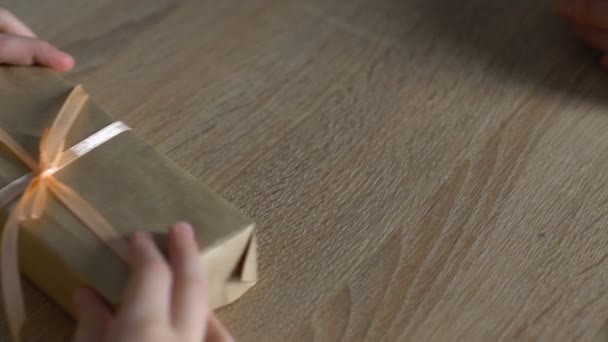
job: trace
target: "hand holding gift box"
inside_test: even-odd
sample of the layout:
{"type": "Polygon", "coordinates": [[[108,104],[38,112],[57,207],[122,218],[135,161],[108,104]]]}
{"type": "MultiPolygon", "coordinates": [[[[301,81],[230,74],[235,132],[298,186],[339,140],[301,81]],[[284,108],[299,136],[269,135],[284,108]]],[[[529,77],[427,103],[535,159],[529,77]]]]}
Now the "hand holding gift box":
{"type": "Polygon", "coordinates": [[[9,68],[2,71],[0,99],[5,113],[0,118],[0,127],[5,131],[0,138],[8,148],[0,154],[0,198],[8,202],[3,211],[6,220],[2,248],[4,292],[13,318],[10,325],[17,331],[22,317],[16,258],[16,232],[20,231],[19,251],[22,271],[66,309],[70,311],[70,298],[75,289],[83,285],[92,286],[111,303],[118,304],[128,271],[124,259],[124,238],[138,228],[145,228],[162,237],[170,223],[183,219],[193,223],[198,241],[206,247],[199,252],[209,271],[211,306],[218,307],[237,299],[256,281],[256,249],[253,223],[235,209],[137,138],[123,124],[115,123],[94,104],[86,101],[86,94],[82,88],[75,88],[59,115],[55,116],[71,89],[51,74],[43,71],[9,68]]]}

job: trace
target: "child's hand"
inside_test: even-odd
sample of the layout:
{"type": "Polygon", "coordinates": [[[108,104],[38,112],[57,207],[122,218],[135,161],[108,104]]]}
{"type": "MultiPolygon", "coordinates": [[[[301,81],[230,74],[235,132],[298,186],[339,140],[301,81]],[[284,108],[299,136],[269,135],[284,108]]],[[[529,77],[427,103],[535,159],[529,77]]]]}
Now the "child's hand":
{"type": "Polygon", "coordinates": [[[605,53],[601,63],[608,68],[608,1],[604,0],[561,0],[558,4],[558,11],[572,26],[575,32],[583,39],[592,46],[605,53]]]}
{"type": "Polygon", "coordinates": [[[170,232],[168,242],[169,261],[167,262],[149,235],[145,233],[135,233],[131,241],[131,278],[128,284],[121,308],[115,315],[94,292],[87,290],[79,292],[75,298],[75,306],[79,319],[78,327],[73,342],[223,342],[232,341],[231,337],[214,315],[208,306],[206,274],[201,267],[200,258],[191,226],[185,223],[178,223],[173,226],[170,232]]]}
{"type": "Polygon", "coordinates": [[[35,64],[48,67],[60,72],[68,71],[72,69],[75,63],[73,58],[69,55],[57,49],[45,41],[38,39],[34,33],[22,22],[6,9],[0,8],[0,64],[25,65],[33,65],[35,64]]]}

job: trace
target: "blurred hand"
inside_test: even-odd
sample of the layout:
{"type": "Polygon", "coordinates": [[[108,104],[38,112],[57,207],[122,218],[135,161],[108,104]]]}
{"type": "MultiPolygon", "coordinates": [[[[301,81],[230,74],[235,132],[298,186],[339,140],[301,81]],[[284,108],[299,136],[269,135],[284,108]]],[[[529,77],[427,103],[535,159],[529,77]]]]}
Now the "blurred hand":
{"type": "Polygon", "coordinates": [[[139,232],[133,235],[130,248],[131,277],[127,286],[122,305],[115,315],[95,293],[89,290],[81,290],[75,297],[75,306],[79,322],[73,342],[223,342],[234,341],[214,315],[208,304],[206,274],[202,268],[197,246],[191,226],[185,223],[177,223],[171,228],[168,241],[169,260],[167,262],[148,233],[139,232]]]}
{"type": "Polygon", "coordinates": [[[68,71],[72,69],[75,63],[74,59],[69,55],[57,49],[48,43],[40,39],[22,22],[6,9],[0,8],[0,64],[23,65],[39,65],[51,68],[57,71],[62,72],[68,71]]]}
{"type": "Polygon", "coordinates": [[[577,34],[589,44],[603,53],[602,64],[608,68],[608,0],[562,0],[558,2],[558,11],[572,26],[576,34],[577,34]]]}

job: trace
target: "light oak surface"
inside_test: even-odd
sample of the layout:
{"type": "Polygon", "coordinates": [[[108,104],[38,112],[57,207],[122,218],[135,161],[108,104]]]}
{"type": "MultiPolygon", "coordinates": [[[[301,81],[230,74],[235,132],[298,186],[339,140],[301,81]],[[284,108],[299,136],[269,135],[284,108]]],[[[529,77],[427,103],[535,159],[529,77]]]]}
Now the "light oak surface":
{"type": "MultiPolygon", "coordinates": [[[[608,337],[608,75],[599,68],[597,55],[577,41],[554,13],[551,0],[397,0],[121,1],[26,1],[0,4],[13,10],[41,35],[76,56],[79,65],[66,78],[84,84],[102,108],[132,126],[137,133],[258,221],[260,282],[238,302],[218,312],[239,341],[489,341],[498,340],[589,341],[608,337]]],[[[67,341],[74,323],[28,283],[28,341],[67,341]]],[[[0,337],[8,336],[3,325],[0,337]]]]}

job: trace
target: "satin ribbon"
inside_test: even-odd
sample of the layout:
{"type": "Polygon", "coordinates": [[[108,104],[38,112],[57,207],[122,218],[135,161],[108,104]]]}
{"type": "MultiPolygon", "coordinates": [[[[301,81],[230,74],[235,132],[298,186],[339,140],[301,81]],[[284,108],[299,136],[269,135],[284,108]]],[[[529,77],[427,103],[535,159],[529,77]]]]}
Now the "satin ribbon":
{"type": "Polygon", "coordinates": [[[118,233],[95,208],[73,190],[54,177],[55,173],[85,154],[130,128],[120,122],[115,122],[87,138],[68,150],[64,150],[65,139],[73,123],[88,99],[88,93],[80,86],[76,86],[69,95],[50,128],[44,131],[39,148],[40,152],[38,161],[23,149],[7,132],[0,128],[0,141],[33,172],[14,181],[0,191],[0,206],[4,206],[21,196],[5,223],[0,242],[0,273],[5,307],[11,332],[16,341],[20,341],[20,333],[26,317],[18,263],[18,235],[20,223],[26,220],[40,218],[45,209],[49,194],[53,195],[91,231],[122,259],[126,260],[127,246],[118,233]]]}

